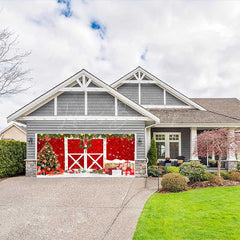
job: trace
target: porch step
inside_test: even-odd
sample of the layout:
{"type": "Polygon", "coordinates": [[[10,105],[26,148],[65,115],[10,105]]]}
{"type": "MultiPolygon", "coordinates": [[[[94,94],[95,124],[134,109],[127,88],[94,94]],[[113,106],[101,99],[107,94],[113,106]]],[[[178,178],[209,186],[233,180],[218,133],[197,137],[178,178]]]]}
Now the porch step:
{"type": "MultiPolygon", "coordinates": [[[[218,168],[216,167],[210,167],[212,168],[207,168],[207,170],[205,171],[213,173],[218,171],[218,168]]],[[[228,172],[227,171],[225,168],[221,168],[220,171],[224,172],[228,172]]]]}

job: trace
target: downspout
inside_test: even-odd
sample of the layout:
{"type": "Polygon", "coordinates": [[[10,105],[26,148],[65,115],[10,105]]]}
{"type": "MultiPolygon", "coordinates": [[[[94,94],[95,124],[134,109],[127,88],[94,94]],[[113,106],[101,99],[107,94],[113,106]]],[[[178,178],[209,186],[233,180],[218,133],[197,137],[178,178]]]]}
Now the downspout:
{"type": "MultiPolygon", "coordinates": [[[[145,141],[146,139],[146,129],[149,128],[153,127],[159,124],[160,122],[161,121],[157,122],[156,124],[156,122],[153,124],[146,127],[145,128],[145,141]]],[[[148,164],[147,152],[146,150],[145,157],[147,163],[146,166],[146,172],[148,178],[147,164],[148,164]]]]}

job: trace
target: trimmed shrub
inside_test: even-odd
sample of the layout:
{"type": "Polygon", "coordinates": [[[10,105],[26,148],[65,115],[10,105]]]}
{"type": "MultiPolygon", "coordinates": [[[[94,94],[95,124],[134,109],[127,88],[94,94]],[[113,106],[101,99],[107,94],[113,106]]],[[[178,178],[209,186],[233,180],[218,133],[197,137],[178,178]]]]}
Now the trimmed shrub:
{"type": "Polygon", "coordinates": [[[0,140],[0,178],[13,176],[24,173],[25,167],[25,163],[24,161],[26,157],[26,144],[27,143],[18,141],[10,140],[0,140]]]}
{"type": "Polygon", "coordinates": [[[178,173],[168,173],[162,177],[161,185],[163,190],[167,190],[173,192],[179,192],[184,190],[187,186],[187,181],[186,177],[183,176],[178,173]]]}
{"type": "Polygon", "coordinates": [[[205,172],[207,173],[204,173],[201,180],[204,181],[209,181],[211,178],[213,174],[209,172],[205,172]]]}
{"type": "Polygon", "coordinates": [[[203,176],[206,172],[206,166],[201,164],[199,161],[193,161],[189,162],[184,162],[184,163],[180,165],[179,169],[179,173],[183,175],[188,177],[190,181],[201,181],[203,177],[203,176]]]}
{"type": "Polygon", "coordinates": [[[212,174],[211,178],[209,180],[210,182],[216,184],[220,186],[223,186],[224,184],[224,179],[221,177],[217,176],[213,174],[212,174]]]}
{"type": "Polygon", "coordinates": [[[237,162],[237,168],[236,166],[238,172],[239,170],[240,172],[240,161],[237,162]]]}
{"type": "MultiPolygon", "coordinates": [[[[221,170],[220,175],[224,180],[228,180],[229,179],[229,175],[230,175],[228,172],[224,172],[222,171],[221,170]]],[[[213,174],[217,176],[219,174],[216,172],[213,174]]]]}
{"type": "Polygon", "coordinates": [[[171,166],[167,167],[167,173],[179,173],[179,167],[174,166],[171,166]]]}
{"type": "Polygon", "coordinates": [[[151,176],[156,177],[161,176],[162,172],[162,168],[155,165],[151,165],[153,166],[148,166],[148,176],[151,176]]]}
{"type": "Polygon", "coordinates": [[[240,172],[235,171],[231,172],[231,174],[229,175],[229,179],[233,181],[239,181],[240,183],[240,172]]]}
{"type": "Polygon", "coordinates": [[[148,166],[157,165],[157,150],[156,143],[154,138],[152,138],[151,143],[151,145],[147,155],[148,161],[148,166]]]}

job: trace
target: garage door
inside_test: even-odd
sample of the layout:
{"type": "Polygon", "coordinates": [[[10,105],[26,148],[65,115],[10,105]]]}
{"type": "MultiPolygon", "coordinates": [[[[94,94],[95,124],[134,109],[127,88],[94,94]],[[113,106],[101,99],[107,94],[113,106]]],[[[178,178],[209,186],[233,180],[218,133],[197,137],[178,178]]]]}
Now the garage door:
{"type": "Polygon", "coordinates": [[[63,174],[65,175],[74,173],[102,173],[111,175],[120,173],[122,175],[133,175],[135,167],[135,156],[136,152],[135,137],[133,134],[99,134],[94,136],[90,134],[85,138],[78,134],[40,134],[38,137],[37,153],[38,163],[38,175],[46,175],[63,174]],[[86,139],[87,143],[87,148],[84,144],[86,139]],[[77,171],[80,169],[87,171],[77,171]]]}

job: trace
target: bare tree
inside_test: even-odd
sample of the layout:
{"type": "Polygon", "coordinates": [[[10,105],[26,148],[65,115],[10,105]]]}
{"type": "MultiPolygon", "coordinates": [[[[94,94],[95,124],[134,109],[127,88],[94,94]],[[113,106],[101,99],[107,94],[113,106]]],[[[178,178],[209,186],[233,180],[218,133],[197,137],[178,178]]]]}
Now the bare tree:
{"type": "Polygon", "coordinates": [[[23,70],[22,67],[24,60],[31,52],[21,52],[17,47],[18,43],[17,41],[17,37],[12,33],[6,29],[3,29],[0,33],[0,97],[7,94],[16,94],[23,91],[27,90],[29,88],[26,86],[26,82],[31,79],[27,77],[29,70],[23,70]]]}

